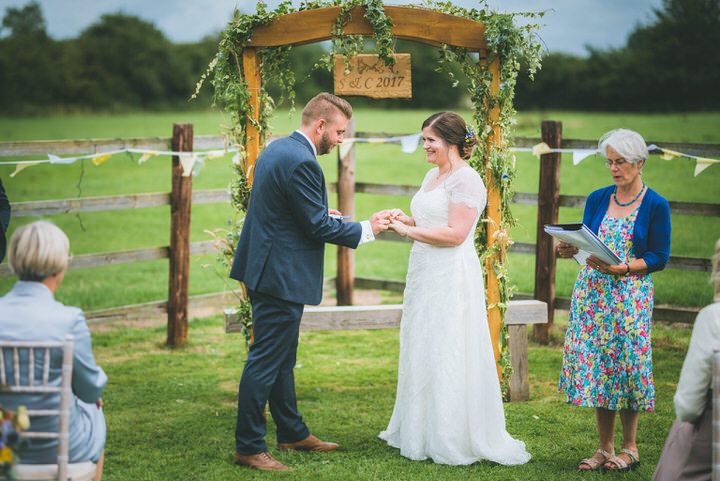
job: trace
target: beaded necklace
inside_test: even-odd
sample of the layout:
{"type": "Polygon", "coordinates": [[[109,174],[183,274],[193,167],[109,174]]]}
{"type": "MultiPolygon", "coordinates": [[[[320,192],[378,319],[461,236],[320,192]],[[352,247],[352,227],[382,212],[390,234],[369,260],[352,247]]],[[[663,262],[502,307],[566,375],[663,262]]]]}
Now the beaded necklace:
{"type": "Polygon", "coordinates": [[[644,191],[646,186],[643,180],[642,184],[642,188],[641,190],[630,202],[626,203],[621,203],[617,200],[616,196],[617,186],[615,186],[613,193],[613,199],[615,203],[619,206],[623,207],[628,206],[635,202],[641,195],[644,191]]]}

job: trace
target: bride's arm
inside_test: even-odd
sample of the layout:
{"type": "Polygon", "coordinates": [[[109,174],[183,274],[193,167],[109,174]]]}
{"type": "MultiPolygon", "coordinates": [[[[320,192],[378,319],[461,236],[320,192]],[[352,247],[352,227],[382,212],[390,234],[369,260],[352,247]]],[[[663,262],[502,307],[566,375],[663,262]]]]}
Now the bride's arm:
{"type": "Polygon", "coordinates": [[[448,226],[437,228],[425,228],[407,224],[397,221],[391,222],[389,228],[393,230],[402,236],[406,236],[414,240],[437,246],[458,246],[466,239],[470,231],[474,226],[478,210],[469,206],[463,202],[450,202],[449,207],[449,211],[448,226]]]}

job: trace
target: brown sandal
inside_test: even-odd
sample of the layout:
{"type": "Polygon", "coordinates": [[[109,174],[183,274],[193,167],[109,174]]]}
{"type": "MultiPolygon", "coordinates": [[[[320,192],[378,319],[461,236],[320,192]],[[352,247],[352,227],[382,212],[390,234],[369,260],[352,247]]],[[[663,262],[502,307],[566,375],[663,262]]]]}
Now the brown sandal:
{"type": "Polygon", "coordinates": [[[591,471],[604,470],[604,464],[608,462],[612,458],[615,456],[614,453],[609,453],[602,449],[598,449],[595,453],[593,457],[583,459],[578,466],[578,471],[591,471]],[[594,457],[599,454],[604,459],[599,460],[594,457]]]}
{"type": "Polygon", "coordinates": [[[637,451],[634,452],[627,449],[622,449],[620,455],[626,454],[630,461],[629,463],[620,457],[613,455],[607,460],[604,466],[607,471],[626,472],[637,469],[640,465],[639,457],[637,451]]]}

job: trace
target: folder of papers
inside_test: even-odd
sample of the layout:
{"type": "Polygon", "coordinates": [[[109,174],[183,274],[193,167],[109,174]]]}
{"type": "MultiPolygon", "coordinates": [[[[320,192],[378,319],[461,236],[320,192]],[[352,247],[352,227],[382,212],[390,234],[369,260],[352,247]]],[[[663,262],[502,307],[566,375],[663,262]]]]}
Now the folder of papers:
{"type": "Polygon", "coordinates": [[[585,225],[581,223],[573,223],[569,224],[548,224],[544,226],[544,231],[559,240],[577,247],[580,251],[573,258],[581,265],[586,265],[586,261],[587,257],[592,256],[610,265],[615,265],[622,264],[622,260],[605,244],[585,225]]]}

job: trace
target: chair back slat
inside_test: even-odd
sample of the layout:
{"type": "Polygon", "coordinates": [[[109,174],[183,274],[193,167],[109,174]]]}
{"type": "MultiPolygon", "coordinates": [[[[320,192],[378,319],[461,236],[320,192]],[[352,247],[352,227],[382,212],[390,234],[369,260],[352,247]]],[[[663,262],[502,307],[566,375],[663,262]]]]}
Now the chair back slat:
{"type": "Polygon", "coordinates": [[[43,386],[47,388],[49,381],[50,356],[50,348],[45,348],[45,355],[43,363],[43,386]]]}
{"type": "Polygon", "coordinates": [[[15,386],[20,386],[20,371],[19,356],[18,349],[16,346],[13,350],[14,373],[15,382],[15,386]]]}
{"type": "Polygon", "coordinates": [[[29,385],[32,386],[35,384],[35,375],[34,377],[35,371],[34,361],[35,359],[35,350],[32,346],[29,350],[28,374],[29,378],[29,385]]]}
{"type": "Polygon", "coordinates": [[[720,351],[716,350],[713,354],[712,399],[712,459],[712,481],[720,481],[720,351]]]}
{"type": "Polygon", "coordinates": [[[4,385],[3,386],[7,384],[6,377],[5,369],[4,354],[1,348],[0,350],[0,385],[4,385]]]}

